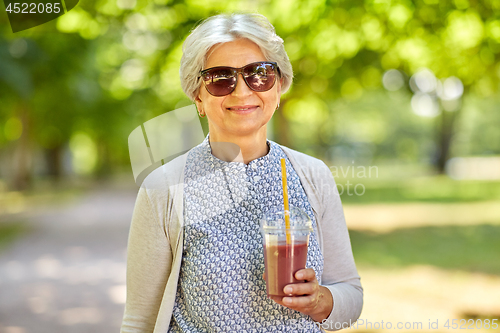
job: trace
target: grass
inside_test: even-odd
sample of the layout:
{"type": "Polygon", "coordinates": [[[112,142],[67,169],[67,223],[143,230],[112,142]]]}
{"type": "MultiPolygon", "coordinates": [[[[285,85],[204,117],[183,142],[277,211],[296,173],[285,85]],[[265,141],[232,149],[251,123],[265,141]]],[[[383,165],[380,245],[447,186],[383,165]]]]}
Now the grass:
{"type": "Polygon", "coordinates": [[[360,265],[383,268],[394,268],[415,265],[432,265],[445,269],[449,269],[500,275],[500,226],[494,225],[475,225],[473,226],[457,226],[425,227],[402,229],[398,229],[392,232],[381,234],[369,231],[350,231],[352,246],[356,263],[360,265]]]}
{"type": "Polygon", "coordinates": [[[0,251],[4,250],[5,248],[15,240],[29,231],[27,224],[23,222],[9,222],[7,223],[0,223],[0,251]]]}
{"type": "Polygon", "coordinates": [[[344,192],[340,194],[343,203],[355,204],[376,203],[426,202],[446,203],[453,202],[473,202],[500,199],[500,181],[475,181],[471,180],[465,181],[454,180],[444,176],[432,176],[397,180],[359,179],[336,178],[336,182],[340,192],[344,187],[344,192]],[[349,194],[347,188],[347,181],[351,184],[349,194]],[[357,195],[354,191],[354,187],[358,184],[362,184],[357,186],[357,195]]]}

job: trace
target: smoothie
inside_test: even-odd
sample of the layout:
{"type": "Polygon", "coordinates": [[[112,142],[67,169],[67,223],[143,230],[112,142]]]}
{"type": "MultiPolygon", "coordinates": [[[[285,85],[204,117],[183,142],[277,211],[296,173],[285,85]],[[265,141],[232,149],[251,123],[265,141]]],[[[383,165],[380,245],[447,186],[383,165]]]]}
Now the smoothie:
{"type": "Polygon", "coordinates": [[[283,289],[286,285],[294,283],[303,282],[294,278],[294,274],[300,269],[304,269],[306,264],[308,247],[307,242],[298,242],[287,245],[285,241],[281,243],[269,245],[264,244],[264,254],[267,294],[269,297],[274,296],[278,296],[280,297],[287,296],[283,291],[283,289]]]}

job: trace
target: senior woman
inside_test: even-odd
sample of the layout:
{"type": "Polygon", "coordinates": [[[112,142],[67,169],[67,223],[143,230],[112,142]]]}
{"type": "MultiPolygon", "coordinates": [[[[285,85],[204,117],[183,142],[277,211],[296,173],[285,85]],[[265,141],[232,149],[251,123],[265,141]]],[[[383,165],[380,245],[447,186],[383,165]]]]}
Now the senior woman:
{"type": "Polygon", "coordinates": [[[353,258],[348,234],[339,197],[333,177],[323,162],[267,140],[267,125],[279,105],[280,97],[290,86],[293,75],[291,65],[281,40],[265,17],[255,14],[233,14],[212,16],[194,29],[184,43],[180,72],[183,90],[196,104],[200,116],[208,118],[209,134],[200,145],[152,172],[146,179],[138,194],[129,236],[127,267],[127,299],[121,332],[316,332],[346,328],[360,316],[363,293],[353,258]],[[302,282],[285,286],[284,292],[290,295],[280,300],[266,298],[262,237],[259,231],[259,218],[272,209],[282,208],[283,200],[280,169],[280,158],[286,158],[289,204],[303,209],[311,218],[315,231],[311,234],[307,258],[307,268],[296,272],[295,277],[302,282]]]}

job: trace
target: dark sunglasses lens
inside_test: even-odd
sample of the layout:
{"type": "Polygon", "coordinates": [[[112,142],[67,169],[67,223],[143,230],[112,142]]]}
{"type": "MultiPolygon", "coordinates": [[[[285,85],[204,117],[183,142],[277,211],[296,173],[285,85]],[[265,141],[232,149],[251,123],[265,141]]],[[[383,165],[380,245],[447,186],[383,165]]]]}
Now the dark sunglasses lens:
{"type": "Polygon", "coordinates": [[[234,70],[221,68],[218,68],[207,71],[203,76],[207,90],[214,96],[223,96],[231,93],[234,88],[236,84],[236,77],[233,71],[234,70]]]}
{"type": "Polygon", "coordinates": [[[245,80],[250,88],[255,91],[261,92],[266,91],[272,88],[274,84],[275,80],[276,71],[274,65],[270,63],[258,63],[254,64],[250,64],[243,69],[243,73],[245,80]]]}

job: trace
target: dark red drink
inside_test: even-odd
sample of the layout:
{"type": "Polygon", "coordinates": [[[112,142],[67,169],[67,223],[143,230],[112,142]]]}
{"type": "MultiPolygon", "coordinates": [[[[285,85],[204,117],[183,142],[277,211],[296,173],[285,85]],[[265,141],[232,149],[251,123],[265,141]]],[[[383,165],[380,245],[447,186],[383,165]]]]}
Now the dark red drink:
{"type": "Polygon", "coordinates": [[[274,245],[268,245],[264,244],[264,254],[267,294],[269,297],[274,296],[278,296],[280,297],[287,296],[283,291],[284,287],[289,284],[296,283],[301,281],[294,278],[294,274],[299,270],[305,268],[307,257],[307,251],[308,247],[307,242],[297,242],[287,245],[286,242],[281,242],[274,245]]]}

